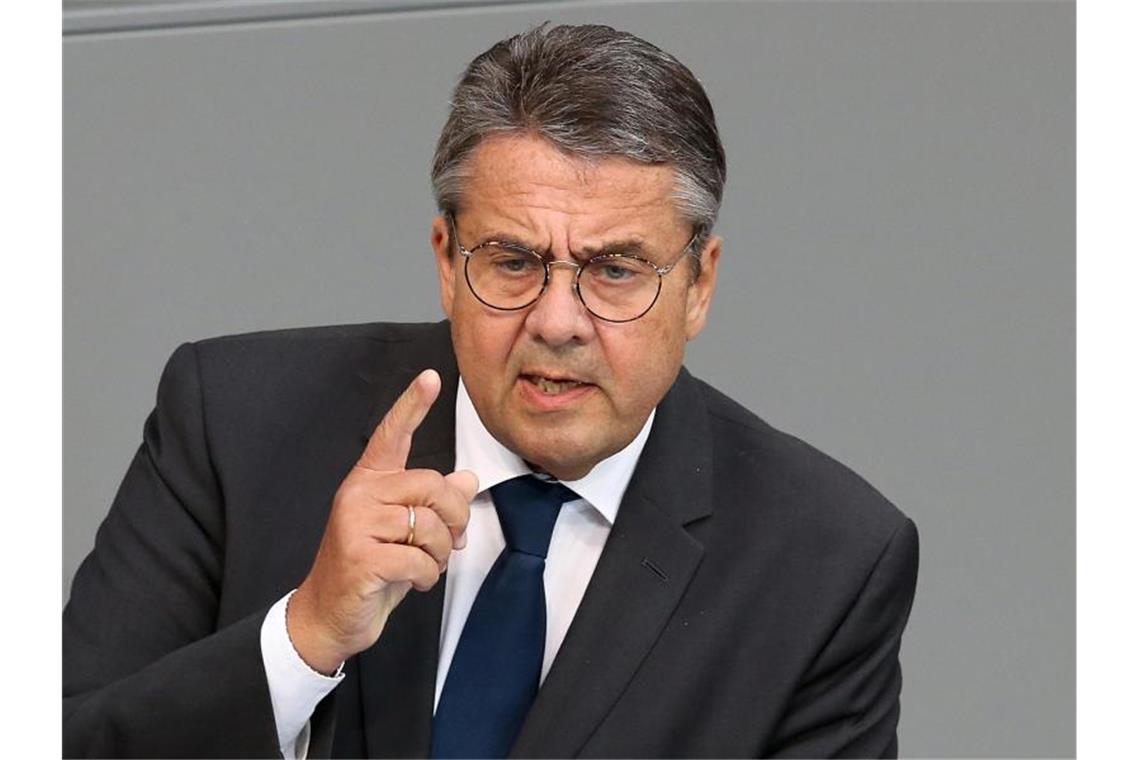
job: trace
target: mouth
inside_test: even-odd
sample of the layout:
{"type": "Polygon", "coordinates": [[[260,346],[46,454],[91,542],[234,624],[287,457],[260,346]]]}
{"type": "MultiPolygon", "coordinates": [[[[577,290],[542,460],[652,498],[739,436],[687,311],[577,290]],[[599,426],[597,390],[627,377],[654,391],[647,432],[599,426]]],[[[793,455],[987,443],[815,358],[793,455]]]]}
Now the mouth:
{"type": "Polygon", "coordinates": [[[593,384],[569,376],[544,373],[524,373],[519,376],[545,396],[558,396],[582,388],[590,386],[593,384]]]}

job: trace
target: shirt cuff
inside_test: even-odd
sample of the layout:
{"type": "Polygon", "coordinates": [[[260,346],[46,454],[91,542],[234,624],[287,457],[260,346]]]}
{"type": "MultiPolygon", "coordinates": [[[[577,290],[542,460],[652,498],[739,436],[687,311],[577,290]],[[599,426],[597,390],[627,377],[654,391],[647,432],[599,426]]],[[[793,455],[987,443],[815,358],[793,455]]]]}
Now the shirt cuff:
{"type": "Polygon", "coordinates": [[[296,651],[289,637],[286,621],[287,604],[295,589],[272,606],[263,622],[260,633],[260,644],[281,751],[285,760],[296,760],[307,755],[309,732],[309,720],[318,703],[343,680],[343,662],[332,677],[326,676],[310,668],[296,651]]]}

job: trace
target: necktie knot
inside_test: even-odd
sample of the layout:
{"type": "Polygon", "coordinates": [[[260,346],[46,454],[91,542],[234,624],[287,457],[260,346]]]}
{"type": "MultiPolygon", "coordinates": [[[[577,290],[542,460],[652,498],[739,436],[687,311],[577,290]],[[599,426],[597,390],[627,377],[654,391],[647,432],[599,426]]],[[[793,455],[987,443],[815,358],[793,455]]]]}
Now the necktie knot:
{"type": "Polygon", "coordinates": [[[562,504],[577,498],[576,494],[560,482],[542,480],[531,475],[525,475],[500,483],[490,489],[508,549],[542,558],[546,557],[554,525],[562,504]]]}

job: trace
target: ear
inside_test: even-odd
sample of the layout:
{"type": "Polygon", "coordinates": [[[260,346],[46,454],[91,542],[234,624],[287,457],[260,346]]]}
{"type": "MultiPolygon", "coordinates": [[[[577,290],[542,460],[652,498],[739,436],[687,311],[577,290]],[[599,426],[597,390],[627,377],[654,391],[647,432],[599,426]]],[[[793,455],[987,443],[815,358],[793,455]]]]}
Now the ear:
{"type": "Polygon", "coordinates": [[[444,216],[438,215],[432,220],[431,233],[431,244],[434,251],[439,281],[441,305],[446,317],[451,318],[455,292],[455,277],[456,273],[454,251],[450,235],[450,228],[444,216]]]}
{"type": "Polygon", "coordinates": [[[687,293],[686,336],[688,340],[694,339],[704,328],[716,286],[717,278],[717,269],[724,240],[719,236],[710,236],[701,251],[701,268],[699,277],[689,288],[687,293]]]}

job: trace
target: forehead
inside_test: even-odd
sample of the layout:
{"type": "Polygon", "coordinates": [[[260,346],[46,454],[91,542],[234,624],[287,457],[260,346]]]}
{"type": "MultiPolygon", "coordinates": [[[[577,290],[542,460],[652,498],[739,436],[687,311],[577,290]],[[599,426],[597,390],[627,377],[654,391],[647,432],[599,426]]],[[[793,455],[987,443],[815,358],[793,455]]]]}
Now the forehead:
{"type": "Polygon", "coordinates": [[[484,140],[473,152],[464,194],[463,216],[466,224],[482,228],[482,232],[510,232],[525,235],[544,245],[557,245],[563,238],[571,246],[619,236],[656,240],[687,234],[674,200],[675,174],[670,166],[640,164],[624,158],[583,159],[567,155],[542,138],[531,136],[498,136],[484,140]]]}

